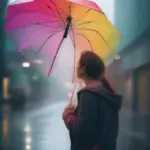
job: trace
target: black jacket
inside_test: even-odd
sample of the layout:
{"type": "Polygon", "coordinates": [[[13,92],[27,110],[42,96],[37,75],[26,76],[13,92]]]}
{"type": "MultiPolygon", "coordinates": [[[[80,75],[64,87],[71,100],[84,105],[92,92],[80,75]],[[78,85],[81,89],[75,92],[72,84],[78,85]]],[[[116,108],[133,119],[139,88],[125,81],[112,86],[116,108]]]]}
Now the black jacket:
{"type": "Polygon", "coordinates": [[[119,125],[118,114],[119,111],[121,106],[122,98],[121,96],[113,93],[110,93],[104,90],[99,86],[93,86],[91,87],[87,87],[78,92],[78,104],[76,108],[74,113],[70,112],[65,112],[64,116],[64,120],[66,125],[70,132],[71,146],[71,150],[116,150],[116,141],[117,141],[119,125]]]}

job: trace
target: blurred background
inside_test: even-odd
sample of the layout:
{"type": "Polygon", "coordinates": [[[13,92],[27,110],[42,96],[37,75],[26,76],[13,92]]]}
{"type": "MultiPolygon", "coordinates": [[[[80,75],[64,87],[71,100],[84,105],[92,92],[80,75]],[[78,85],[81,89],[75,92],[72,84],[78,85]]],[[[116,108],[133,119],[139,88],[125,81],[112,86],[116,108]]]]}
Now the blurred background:
{"type": "MultiPolygon", "coordinates": [[[[74,86],[70,83],[54,77],[48,77],[41,72],[37,67],[43,63],[39,60],[32,63],[25,60],[25,58],[17,53],[14,43],[2,32],[5,24],[6,6],[13,1],[0,0],[0,81],[1,85],[0,90],[0,143],[0,149],[15,150],[50,150],[69,150],[70,143],[68,133],[63,124],[61,117],[62,111],[72,95],[72,91],[74,86]]],[[[120,115],[120,129],[118,141],[118,150],[150,150],[150,68],[150,8],[150,0],[95,0],[101,7],[108,17],[110,21],[114,24],[121,34],[121,42],[118,48],[118,53],[114,59],[107,65],[107,74],[108,78],[115,90],[124,96],[123,106],[120,115]]],[[[74,104],[76,99],[74,95],[74,104]]],[[[76,91],[80,88],[80,84],[76,91]]]]}

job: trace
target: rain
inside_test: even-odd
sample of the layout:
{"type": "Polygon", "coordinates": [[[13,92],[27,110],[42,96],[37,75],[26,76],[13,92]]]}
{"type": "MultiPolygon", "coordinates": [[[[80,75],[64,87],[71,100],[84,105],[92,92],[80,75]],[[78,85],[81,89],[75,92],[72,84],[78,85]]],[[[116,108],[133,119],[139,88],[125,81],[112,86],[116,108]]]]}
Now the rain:
{"type": "MultiPolygon", "coordinates": [[[[1,91],[0,96],[1,103],[0,108],[0,134],[1,141],[0,148],[2,150],[70,150],[71,145],[69,132],[66,127],[62,118],[62,115],[67,104],[71,102],[77,106],[77,93],[84,85],[82,80],[77,79],[76,72],[77,63],[80,56],[81,49],[90,49],[91,45],[86,36],[80,35],[76,39],[71,31],[68,37],[63,40],[61,45],[59,45],[64,34],[63,30],[64,24],[59,24],[57,17],[58,14],[55,14],[53,27],[52,24],[43,22],[45,28],[41,28],[40,24],[32,24],[30,28],[25,28],[15,29],[9,32],[5,28],[3,23],[8,21],[4,19],[7,17],[7,7],[33,1],[31,0],[9,0],[7,5],[0,0],[0,40],[3,40],[0,44],[0,49],[4,49],[6,52],[1,51],[0,56],[1,91]],[[52,52],[52,49],[60,48],[56,58],[53,58],[58,51],[52,52]],[[56,25],[60,30],[55,30],[56,25]],[[29,35],[30,32],[34,33],[29,35]],[[75,45],[77,43],[81,44],[75,45]]],[[[150,96],[149,92],[150,86],[150,58],[149,60],[150,25],[149,12],[150,2],[137,0],[137,1],[126,0],[126,2],[122,0],[92,0],[100,6],[109,20],[116,28],[120,34],[121,42],[117,49],[109,58],[107,62],[106,75],[115,90],[124,97],[123,104],[119,117],[120,121],[119,136],[117,142],[117,150],[149,150],[150,146],[149,142],[150,138],[150,102],[149,104],[150,96]]],[[[76,35],[80,32],[74,32],[76,35]]],[[[45,17],[44,19],[50,19],[45,17]]],[[[76,27],[78,23],[74,25],[76,27]]]]}

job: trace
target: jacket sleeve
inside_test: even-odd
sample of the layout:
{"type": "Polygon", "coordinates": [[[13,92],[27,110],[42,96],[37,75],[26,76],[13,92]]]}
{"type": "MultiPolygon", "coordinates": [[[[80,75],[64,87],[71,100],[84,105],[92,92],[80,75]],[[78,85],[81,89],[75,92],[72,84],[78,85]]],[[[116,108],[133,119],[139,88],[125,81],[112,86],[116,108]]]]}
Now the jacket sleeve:
{"type": "Polygon", "coordinates": [[[89,138],[90,139],[96,135],[97,133],[98,114],[98,102],[95,94],[93,94],[87,91],[83,91],[85,92],[82,92],[80,101],[79,106],[79,111],[77,115],[72,114],[74,113],[66,112],[64,119],[65,123],[67,127],[70,131],[71,132],[79,138],[77,139],[84,139],[86,142],[89,138]]]}

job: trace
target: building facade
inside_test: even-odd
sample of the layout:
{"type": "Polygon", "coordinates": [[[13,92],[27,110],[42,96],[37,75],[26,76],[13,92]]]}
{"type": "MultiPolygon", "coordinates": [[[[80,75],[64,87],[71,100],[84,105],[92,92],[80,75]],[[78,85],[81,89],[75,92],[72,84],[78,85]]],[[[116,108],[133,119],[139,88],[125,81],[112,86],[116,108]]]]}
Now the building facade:
{"type": "Polygon", "coordinates": [[[124,100],[122,110],[120,114],[120,132],[118,142],[118,150],[146,150],[150,149],[150,145],[148,141],[150,140],[150,128],[147,126],[150,126],[150,16],[149,18],[150,10],[150,0],[125,0],[127,1],[120,0],[116,0],[115,7],[115,24],[117,28],[121,34],[121,43],[118,49],[119,54],[122,58],[119,60],[114,60],[108,67],[107,75],[111,75],[111,79],[115,82],[113,84],[116,90],[124,96],[124,100]]]}

